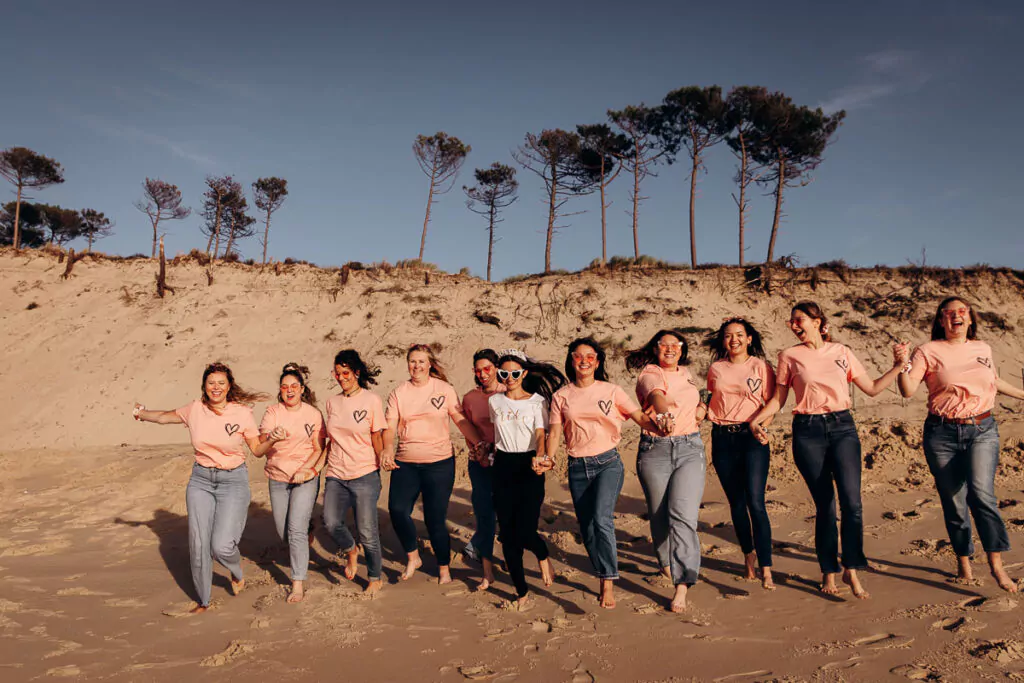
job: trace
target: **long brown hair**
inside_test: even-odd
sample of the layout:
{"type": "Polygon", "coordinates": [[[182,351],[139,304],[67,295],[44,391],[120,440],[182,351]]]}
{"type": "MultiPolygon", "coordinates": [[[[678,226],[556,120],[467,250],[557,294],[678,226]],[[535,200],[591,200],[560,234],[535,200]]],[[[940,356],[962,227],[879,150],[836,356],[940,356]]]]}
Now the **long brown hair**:
{"type": "Polygon", "coordinates": [[[791,315],[798,311],[802,312],[811,318],[820,320],[820,330],[823,341],[831,342],[832,340],[829,330],[828,321],[822,309],[816,302],[809,300],[803,300],[794,305],[791,311],[791,315]]]}
{"type": "Polygon", "coordinates": [[[438,360],[433,350],[429,345],[423,344],[414,344],[409,347],[406,358],[408,362],[413,352],[422,352],[427,354],[430,367],[429,375],[443,381],[448,382],[445,370],[438,360]]]}
{"type": "Polygon", "coordinates": [[[972,304],[963,298],[958,296],[953,296],[945,298],[939,305],[934,316],[931,331],[931,340],[946,340],[946,334],[941,322],[944,308],[949,304],[955,301],[960,301],[968,308],[970,321],[967,332],[967,340],[973,340],[977,338],[977,317],[972,304]]]}
{"type": "Polygon", "coordinates": [[[688,355],[689,347],[684,334],[680,328],[659,330],[643,347],[632,351],[626,356],[625,363],[628,370],[633,371],[641,370],[648,365],[658,365],[657,348],[658,342],[667,335],[675,338],[681,343],[680,356],[677,362],[677,366],[684,366],[689,364],[688,355]]]}
{"type": "MultiPolygon", "coordinates": [[[[295,363],[287,363],[283,368],[280,376],[279,383],[283,381],[287,376],[295,377],[303,389],[301,400],[311,405],[316,406],[316,399],[315,394],[312,389],[308,386],[307,381],[310,374],[309,368],[295,363]]],[[[278,402],[283,402],[279,389],[278,394],[278,402]]]]}
{"type": "Polygon", "coordinates": [[[231,370],[226,364],[216,362],[208,365],[204,371],[201,386],[202,402],[209,406],[210,402],[206,393],[205,384],[210,375],[216,373],[224,374],[228,378],[229,387],[226,399],[228,403],[237,403],[249,406],[258,401],[265,401],[268,397],[266,393],[248,391],[238,385],[231,370]]]}

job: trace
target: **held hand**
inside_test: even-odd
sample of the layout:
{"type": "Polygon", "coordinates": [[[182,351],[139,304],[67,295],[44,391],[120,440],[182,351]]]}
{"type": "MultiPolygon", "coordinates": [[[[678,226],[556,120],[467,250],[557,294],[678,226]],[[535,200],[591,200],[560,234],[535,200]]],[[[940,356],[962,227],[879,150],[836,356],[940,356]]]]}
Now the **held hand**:
{"type": "Polygon", "coordinates": [[[298,484],[308,482],[317,476],[317,472],[312,468],[302,468],[294,472],[296,473],[292,476],[291,483],[298,484]]]}
{"type": "Polygon", "coordinates": [[[534,457],[531,462],[531,466],[533,470],[537,475],[541,475],[550,470],[553,469],[554,463],[553,459],[548,456],[542,457],[534,457]]]}
{"type": "Polygon", "coordinates": [[[753,435],[761,444],[769,444],[769,434],[765,427],[759,423],[751,423],[750,428],[753,435]]]}
{"type": "Polygon", "coordinates": [[[893,351],[894,367],[904,367],[910,358],[910,353],[909,344],[905,342],[900,342],[893,345],[892,349],[893,351]]]}
{"type": "Polygon", "coordinates": [[[381,454],[381,468],[385,471],[392,471],[399,468],[395,460],[395,454],[393,449],[386,449],[381,454]]]}
{"type": "Polygon", "coordinates": [[[283,440],[288,438],[288,434],[287,430],[283,427],[277,426],[270,432],[268,436],[270,441],[275,442],[283,440]]]}

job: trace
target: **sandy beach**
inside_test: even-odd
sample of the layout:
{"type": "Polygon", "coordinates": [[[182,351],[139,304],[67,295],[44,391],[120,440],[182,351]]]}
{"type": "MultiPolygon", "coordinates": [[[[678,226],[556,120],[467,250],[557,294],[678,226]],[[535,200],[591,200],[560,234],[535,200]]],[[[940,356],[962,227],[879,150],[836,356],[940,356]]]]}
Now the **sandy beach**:
{"type": "MultiPolygon", "coordinates": [[[[202,368],[213,359],[229,363],[245,387],[273,392],[280,366],[292,360],[309,364],[320,401],[332,394],[331,357],[350,345],[381,366],[380,395],[404,378],[404,349],[412,342],[436,342],[459,394],[472,388],[471,357],[476,348],[517,346],[561,365],[568,340],[590,332],[612,348],[611,377],[632,392],[633,383],[615,350],[640,346],[657,329],[670,325],[690,330],[692,372],[703,379],[710,359],[696,342],[728,314],[743,314],[765,333],[769,359],[793,341],[785,323],[793,300],[816,298],[832,318],[839,340],[853,348],[873,375],[888,364],[893,338],[923,343],[937,302],[948,293],[961,292],[989,316],[980,330],[1006,380],[1019,385],[1024,347],[1016,331],[1024,325],[1023,282],[1015,273],[942,271],[918,277],[890,270],[786,272],[771,295],[746,287],[741,269],[586,273],[499,284],[439,273],[354,271],[343,285],[340,271],[296,265],[264,269],[218,264],[212,286],[198,263],[183,261],[167,270],[175,293],[156,298],[153,262],[84,259],[66,281],[55,256],[0,251],[0,373],[8,387],[0,413],[0,676],[6,682],[50,679],[150,681],[265,680],[648,682],[733,681],[1024,680],[1024,622],[1018,598],[999,591],[978,552],[973,584],[957,583],[936,491],[920,448],[924,397],[903,401],[891,390],[872,400],[858,393],[855,412],[864,453],[863,486],[869,601],[820,594],[813,545],[813,503],[791,460],[788,409],[774,426],[768,496],[774,539],[776,592],[739,579],[743,557],[735,541],[723,492],[710,465],[701,516],[702,576],[683,615],[665,611],[673,588],[657,575],[643,497],[635,472],[638,429],[631,425],[621,446],[627,480],[615,512],[621,578],[615,611],[600,610],[563,472],[549,477],[540,530],[553,550],[556,582],[545,590],[531,557],[526,568],[537,598],[525,613],[502,607],[514,593],[505,572],[489,592],[474,591],[479,572],[456,561],[451,585],[437,586],[435,561],[427,550],[424,571],[408,583],[396,583],[403,559],[386,514],[387,479],[379,508],[384,549],[385,588],[372,600],[362,595],[364,568],[355,582],[345,580],[322,527],[317,529],[305,602],[286,605],[288,558],[270,517],[266,479],[258,460],[248,459],[253,498],[241,547],[249,586],[239,597],[230,595],[222,568],[214,579],[214,609],[200,617],[180,617],[190,591],[184,490],[192,460],[185,428],[135,424],[129,415],[133,401],[170,410],[198,397],[202,368]]],[[[996,405],[1002,444],[995,488],[1015,548],[1004,556],[1013,578],[1024,577],[1024,404],[1001,396],[996,405]]],[[[473,530],[464,447],[459,439],[457,487],[449,509],[449,527],[459,549],[473,530]]]]}

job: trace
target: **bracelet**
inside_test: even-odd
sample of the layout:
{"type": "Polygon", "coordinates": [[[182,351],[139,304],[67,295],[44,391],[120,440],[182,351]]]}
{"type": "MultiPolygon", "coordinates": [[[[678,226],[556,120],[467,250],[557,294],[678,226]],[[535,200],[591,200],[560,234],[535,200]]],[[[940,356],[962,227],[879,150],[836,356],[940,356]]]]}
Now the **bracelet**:
{"type": "Polygon", "coordinates": [[[132,415],[135,421],[140,421],[140,415],[141,411],[146,410],[145,406],[141,405],[138,405],[133,408],[132,415]]]}
{"type": "Polygon", "coordinates": [[[900,374],[907,374],[911,371],[913,366],[909,359],[904,365],[900,371],[900,374]]]}

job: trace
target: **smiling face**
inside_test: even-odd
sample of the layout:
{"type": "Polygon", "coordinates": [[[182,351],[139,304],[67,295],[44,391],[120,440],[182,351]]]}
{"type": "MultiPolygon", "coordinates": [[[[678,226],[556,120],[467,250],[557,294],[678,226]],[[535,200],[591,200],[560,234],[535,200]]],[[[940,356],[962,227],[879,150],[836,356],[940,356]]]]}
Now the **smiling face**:
{"type": "Polygon", "coordinates": [[[475,362],[474,367],[474,374],[477,385],[483,388],[492,389],[497,385],[496,378],[496,367],[490,360],[483,358],[475,362]]]}
{"type": "Polygon", "coordinates": [[[301,382],[293,375],[287,375],[281,380],[280,387],[280,397],[282,402],[288,407],[294,408],[301,403],[304,388],[301,382]]]}
{"type": "Polygon", "coordinates": [[[968,305],[963,301],[954,299],[946,304],[941,311],[940,322],[945,333],[945,339],[961,341],[966,339],[971,322],[971,311],[968,305]]]}
{"type": "Polygon", "coordinates": [[[801,343],[805,343],[817,341],[821,341],[821,320],[810,316],[800,310],[794,310],[791,315],[789,325],[792,331],[801,343]]]}
{"type": "Polygon", "coordinates": [[[230,383],[226,374],[219,372],[212,372],[208,376],[204,384],[204,392],[210,404],[219,405],[227,402],[227,395],[230,388],[230,383]]]}
{"type": "Polygon", "coordinates": [[[411,379],[415,381],[424,381],[429,378],[430,367],[431,367],[429,355],[423,351],[414,351],[408,355],[408,370],[411,379]]]}
{"type": "Polygon", "coordinates": [[[572,353],[572,364],[576,377],[577,381],[593,378],[599,366],[597,351],[589,345],[583,344],[575,349],[572,353]]]}
{"type": "Polygon", "coordinates": [[[519,389],[528,371],[524,370],[521,364],[515,361],[507,360],[501,364],[501,370],[504,376],[501,381],[505,386],[507,391],[514,391],[519,389]]]}
{"type": "Polygon", "coordinates": [[[746,329],[743,324],[737,323],[730,323],[724,331],[723,340],[725,349],[731,358],[740,357],[749,354],[749,348],[752,340],[747,334],[746,329]]]}
{"type": "Polygon", "coordinates": [[[678,364],[682,351],[682,341],[673,335],[666,334],[659,339],[655,347],[656,354],[659,365],[663,368],[675,368],[678,364]]]}
{"type": "Polygon", "coordinates": [[[355,391],[358,386],[359,375],[346,365],[334,365],[334,376],[340,387],[344,393],[349,394],[355,391]]]}

